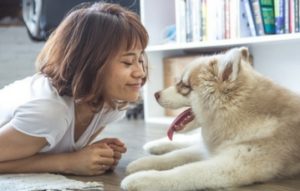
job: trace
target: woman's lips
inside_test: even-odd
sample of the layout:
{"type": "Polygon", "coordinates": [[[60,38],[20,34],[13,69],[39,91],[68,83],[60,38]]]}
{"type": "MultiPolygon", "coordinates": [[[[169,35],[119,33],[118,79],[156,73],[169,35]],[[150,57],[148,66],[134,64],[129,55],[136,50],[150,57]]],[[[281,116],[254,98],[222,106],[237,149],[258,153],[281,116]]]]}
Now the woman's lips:
{"type": "Polygon", "coordinates": [[[142,87],[140,83],[136,83],[138,84],[127,84],[127,87],[128,85],[131,89],[136,90],[140,90],[141,86],[142,87]]]}

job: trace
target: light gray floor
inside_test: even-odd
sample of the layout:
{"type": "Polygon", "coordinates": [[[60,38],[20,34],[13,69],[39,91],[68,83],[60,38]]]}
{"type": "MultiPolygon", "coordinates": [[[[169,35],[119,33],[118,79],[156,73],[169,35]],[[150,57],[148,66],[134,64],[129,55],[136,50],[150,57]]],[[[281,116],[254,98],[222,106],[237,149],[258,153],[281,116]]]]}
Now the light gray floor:
{"type": "Polygon", "coordinates": [[[25,77],[34,73],[35,72],[35,68],[34,64],[36,57],[40,51],[44,44],[44,42],[35,42],[31,41],[24,26],[10,26],[12,27],[4,26],[0,26],[0,88],[1,88],[10,83],[16,80],[21,79],[25,77]]]}

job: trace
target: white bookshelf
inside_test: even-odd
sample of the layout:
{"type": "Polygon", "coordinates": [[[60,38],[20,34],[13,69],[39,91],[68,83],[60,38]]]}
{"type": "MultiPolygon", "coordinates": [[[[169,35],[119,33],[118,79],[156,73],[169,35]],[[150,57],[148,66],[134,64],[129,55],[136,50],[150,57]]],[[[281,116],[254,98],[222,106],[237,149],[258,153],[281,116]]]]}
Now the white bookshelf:
{"type": "Polygon", "coordinates": [[[148,56],[149,64],[149,79],[144,88],[144,98],[145,120],[148,123],[170,124],[173,118],[167,117],[164,116],[164,110],[156,101],[154,97],[154,93],[164,88],[163,85],[163,64],[162,60],[164,57],[184,55],[187,52],[201,53],[213,50],[219,50],[239,46],[247,46],[254,57],[254,66],[256,70],[280,84],[296,92],[300,93],[300,33],[251,37],[242,38],[231,40],[225,40],[185,43],[173,43],[163,44],[162,35],[162,31],[169,25],[175,24],[175,0],[141,0],[141,15],[142,21],[149,33],[150,37],[150,43],[146,51],[148,56]]]}
{"type": "Polygon", "coordinates": [[[150,45],[147,49],[148,52],[163,51],[181,50],[185,50],[196,49],[196,51],[206,50],[210,49],[219,48],[223,48],[235,46],[252,45],[258,44],[277,43],[286,42],[290,41],[294,41],[298,39],[300,39],[300,33],[294,33],[290,34],[270,35],[263,36],[251,37],[247,37],[236,39],[223,40],[219,40],[208,42],[209,41],[199,42],[194,42],[181,44],[179,43],[173,43],[158,45],[150,45]]]}

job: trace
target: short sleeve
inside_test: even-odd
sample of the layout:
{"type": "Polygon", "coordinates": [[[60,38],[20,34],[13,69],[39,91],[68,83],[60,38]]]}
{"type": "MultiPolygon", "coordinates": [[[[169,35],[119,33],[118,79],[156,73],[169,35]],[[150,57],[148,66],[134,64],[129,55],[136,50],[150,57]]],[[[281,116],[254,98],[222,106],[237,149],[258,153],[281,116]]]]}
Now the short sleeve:
{"type": "Polygon", "coordinates": [[[67,130],[69,122],[68,117],[67,108],[63,104],[56,101],[50,100],[33,100],[27,103],[20,106],[16,109],[10,122],[11,126],[17,130],[23,133],[33,136],[46,138],[46,139],[49,144],[50,149],[54,147],[61,139],[67,130]]]}

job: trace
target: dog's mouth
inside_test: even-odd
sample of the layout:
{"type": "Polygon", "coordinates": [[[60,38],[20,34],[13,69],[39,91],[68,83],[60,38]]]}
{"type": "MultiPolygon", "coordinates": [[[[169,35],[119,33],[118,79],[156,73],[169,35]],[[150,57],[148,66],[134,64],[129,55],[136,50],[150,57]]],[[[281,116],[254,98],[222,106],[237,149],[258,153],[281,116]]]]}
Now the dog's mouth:
{"type": "Polygon", "coordinates": [[[167,134],[169,139],[172,140],[174,132],[182,130],[186,125],[187,124],[192,121],[195,117],[193,113],[191,108],[188,108],[188,109],[184,111],[176,117],[174,121],[172,123],[168,130],[167,134]]]}

